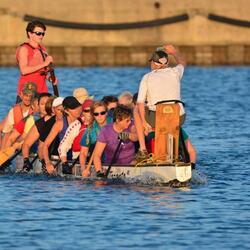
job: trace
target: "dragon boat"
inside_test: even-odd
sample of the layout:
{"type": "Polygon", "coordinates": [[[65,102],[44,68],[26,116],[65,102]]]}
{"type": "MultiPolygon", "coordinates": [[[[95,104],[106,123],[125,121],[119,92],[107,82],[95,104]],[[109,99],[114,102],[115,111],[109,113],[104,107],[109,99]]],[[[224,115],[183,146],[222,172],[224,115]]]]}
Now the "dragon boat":
{"type": "MultiPolygon", "coordinates": [[[[192,176],[192,168],[190,163],[177,162],[175,163],[162,163],[156,164],[152,163],[148,163],[141,165],[120,165],[116,164],[112,165],[107,180],[121,180],[126,182],[139,183],[167,184],[175,183],[179,185],[185,185],[191,180],[192,176]]],[[[56,167],[55,175],[69,179],[83,180],[90,179],[96,179],[96,175],[95,173],[94,166],[91,166],[90,177],[86,178],[81,176],[81,168],[79,163],[75,164],[73,168],[72,175],[64,175],[62,172],[62,167],[58,160],[54,160],[53,162],[56,167]]],[[[38,175],[43,174],[42,165],[38,160],[33,163],[33,169],[32,173],[38,175]]],[[[19,173],[22,169],[22,160],[19,160],[19,163],[16,164],[15,173],[19,173]]],[[[109,166],[104,164],[103,168],[105,173],[109,166]]]]}

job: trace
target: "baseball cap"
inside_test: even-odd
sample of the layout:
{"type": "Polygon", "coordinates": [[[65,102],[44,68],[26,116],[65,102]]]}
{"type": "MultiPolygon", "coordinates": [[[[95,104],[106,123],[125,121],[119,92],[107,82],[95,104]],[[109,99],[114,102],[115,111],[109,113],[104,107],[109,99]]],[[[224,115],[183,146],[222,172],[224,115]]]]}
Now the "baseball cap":
{"type": "Polygon", "coordinates": [[[37,87],[35,83],[31,82],[26,82],[28,83],[25,83],[23,87],[21,92],[24,94],[31,94],[35,95],[37,91],[37,87]]]}
{"type": "Polygon", "coordinates": [[[64,98],[62,97],[58,97],[54,99],[52,103],[52,107],[56,107],[60,105],[62,105],[64,98]]]}
{"type": "Polygon", "coordinates": [[[151,61],[161,64],[166,64],[168,61],[168,54],[166,52],[159,50],[158,50],[154,52],[149,60],[150,61],[151,61]]]}
{"type": "Polygon", "coordinates": [[[80,106],[82,106],[80,102],[73,96],[68,96],[66,97],[65,97],[62,103],[62,104],[65,110],[66,109],[74,109],[80,106]]]}
{"type": "Polygon", "coordinates": [[[73,95],[82,105],[83,103],[86,99],[92,99],[95,97],[93,96],[89,96],[89,95],[88,91],[84,88],[80,87],[82,88],[77,88],[73,91],[73,95]]]}
{"type": "Polygon", "coordinates": [[[89,108],[94,102],[92,99],[87,99],[83,102],[82,107],[84,109],[89,108]]]}

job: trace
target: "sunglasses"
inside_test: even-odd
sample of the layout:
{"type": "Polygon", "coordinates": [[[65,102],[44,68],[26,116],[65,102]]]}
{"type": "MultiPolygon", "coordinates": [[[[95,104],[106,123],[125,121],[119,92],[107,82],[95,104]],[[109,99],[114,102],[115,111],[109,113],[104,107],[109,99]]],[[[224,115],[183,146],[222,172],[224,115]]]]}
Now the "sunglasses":
{"type": "Polygon", "coordinates": [[[38,36],[42,36],[40,35],[45,36],[45,32],[30,32],[32,33],[37,35],[38,36]]]}
{"type": "Polygon", "coordinates": [[[94,112],[93,114],[94,116],[105,115],[106,113],[106,111],[102,111],[102,112],[97,113],[99,112],[94,112]]]}
{"type": "Polygon", "coordinates": [[[85,113],[89,113],[90,111],[90,109],[84,109],[83,112],[85,113]]]}

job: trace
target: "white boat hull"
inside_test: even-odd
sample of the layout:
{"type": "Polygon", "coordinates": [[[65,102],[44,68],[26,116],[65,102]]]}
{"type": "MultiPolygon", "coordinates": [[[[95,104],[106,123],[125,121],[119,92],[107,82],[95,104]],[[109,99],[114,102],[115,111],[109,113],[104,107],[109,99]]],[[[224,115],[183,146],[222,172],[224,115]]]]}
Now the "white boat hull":
{"type": "MultiPolygon", "coordinates": [[[[108,176],[108,179],[120,179],[128,181],[137,182],[147,182],[152,181],[153,183],[157,182],[158,183],[167,183],[175,181],[182,183],[185,183],[190,181],[192,177],[192,171],[191,164],[179,162],[175,164],[151,164],[139,166],[129,165],[113,165],[108,176]]],[[[81,176],[80,165],[76,164],[73,170],[73,174],[69,177],[72,179],[87,179],[81,176]]],[[[40,162],[36,161],[33,165],[35,174],[41,174],[42,170],[40,162]]],[[[57,174],[63,177],[62,170],[60,163],[57,167],[57,174]]],[[[91,174],[91,178],[94,177],[95,179],[95,171],[92,165],[91,174]]],[[[108,168],[108,166],[103,166],[105,172],[108,168]]],[[[22,168],[22,164],[21,166],[16,166],[17,169],[22,168]]]]}
{"type": "Polygon", "coordinates": [[[143,179],[141,180],[148,179],[157,180],[158,182],[167,183],[171,181],[176,180],[180,182],[186,182],[190,180],[192,176],[191,165],[163,165],[159,166],[153,165],[151,166],[142,166],[138,167],[130,166],[113,166],[109,174],[109,178],[113,179],[117,178],[124,179],[139,179],[137,180],[143,179]]]}

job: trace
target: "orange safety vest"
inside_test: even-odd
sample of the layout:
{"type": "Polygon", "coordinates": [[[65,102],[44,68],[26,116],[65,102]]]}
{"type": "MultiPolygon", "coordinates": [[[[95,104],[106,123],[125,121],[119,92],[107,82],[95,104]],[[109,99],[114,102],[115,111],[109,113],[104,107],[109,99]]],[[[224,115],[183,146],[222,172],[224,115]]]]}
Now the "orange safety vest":
{"type": "MultiPolygon", "coordinates": [[[[13,108],[14,126],[15,125],[17,125],[21,120],[25,118],[22,111],[21,106],[20,104],[16,104],[13,108]]],[[[27,116],[33,113],[33,109],[31,108],[29,108],[28,114],[27,116]]]]}
{"type": "MultiPolygon", "coordinates": [[[[38,70],[35,72],[25,75],[20,75],[20,78],[18,84],[18,95],[20,95],[22,89],[24,84],[27,82],[34,82],[37,86],[37,92],[40,93],[44,92],[48,92],[48,88],[46,84],[46,75],[47,71],[46,68],[41,68],[43,69],[38,70]]],[[[19,46],[18,47],[16,51],[16,60],[18,65],[19,63],[19,54],[20,50],[23,46],[27,48],[28,52],[28,65],[30,66],[34,66],[39,64],[46,60],[45,59],[47,54],[45,47],[41,45],[37,48],[32,47],[29,43],[24,43],[19,46]]]]}

